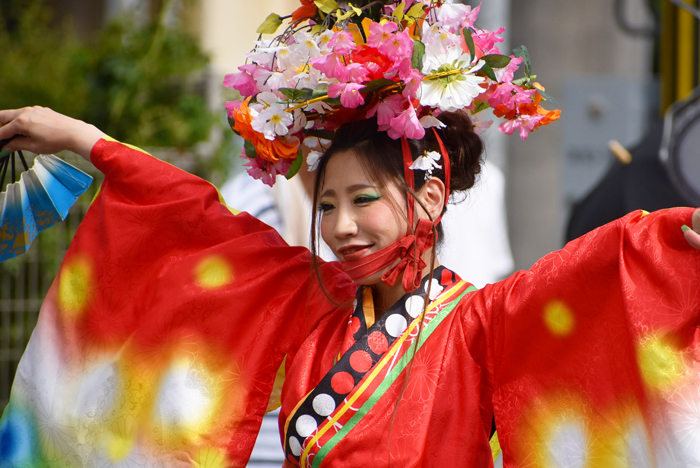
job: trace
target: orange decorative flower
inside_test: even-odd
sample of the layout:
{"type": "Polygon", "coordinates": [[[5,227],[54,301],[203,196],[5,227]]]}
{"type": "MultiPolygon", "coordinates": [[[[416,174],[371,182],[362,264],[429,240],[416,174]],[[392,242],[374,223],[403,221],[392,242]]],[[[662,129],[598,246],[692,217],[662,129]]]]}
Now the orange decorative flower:
{"type": "Polygon", "coordinates": [[[269,140],[265,138],[263,134],[255,131],[252,127],[253,117],[248,104],[252,97],[248,97],[246,100],[242,101],[239,107],[233,108],[231,112],[234,123],[232,129],[238,133],[245,140],[250,141],[255,148],[258,156],[273,163],[279,162],[280,158],[289,159],[296,159],[299,148],[299,140],[293,137],[287,138],[278,136],[275,140],[269,140]]]}
{"type": "Polygon", "coordinates": [[[311,18],[315,16],[317,11],[317,8],[313,1],[314,0],[301,0],[302,7],[300,7],[292,13],[292,20],[295,21],[306,18],[311,18]]]}

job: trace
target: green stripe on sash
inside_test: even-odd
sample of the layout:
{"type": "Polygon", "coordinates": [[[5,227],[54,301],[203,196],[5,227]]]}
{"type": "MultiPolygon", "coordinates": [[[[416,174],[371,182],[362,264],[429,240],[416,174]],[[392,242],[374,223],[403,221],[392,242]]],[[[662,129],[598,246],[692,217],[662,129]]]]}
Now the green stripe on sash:
{"type": "Polygon", "coordinates": [[[442,309],[420,334],[419,342],[416,346],[411,346],[397,363],[395,367],[389,372],[382,382],[369,398],[354,415],[319,451],[314,458],[312,465],[313,468],[318,468],[326,456],[361,420],[384,394],[408,365],[415,354],[422,346],[436,328],[451,312],[465,295],[470,292],[477,290],[474,286],[470,286],[461,294],[442,309]]]}

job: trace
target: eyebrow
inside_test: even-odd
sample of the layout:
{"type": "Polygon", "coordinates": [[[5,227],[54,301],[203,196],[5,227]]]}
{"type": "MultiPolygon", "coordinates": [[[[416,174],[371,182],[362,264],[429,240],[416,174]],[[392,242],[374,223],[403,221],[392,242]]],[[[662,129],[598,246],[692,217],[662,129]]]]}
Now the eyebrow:
{"type": "MultiPolygon", "coordinates": [[[[377,186],[366,184],[355,184],[347,187],[346,191],[349,193],[355,192],[355,191],[368,188],[376,189],[379,190],[377,186]]],[[[320,197],[333,196],[337,195],[333,189],[328,189],[321,194],[320,197]]]]}

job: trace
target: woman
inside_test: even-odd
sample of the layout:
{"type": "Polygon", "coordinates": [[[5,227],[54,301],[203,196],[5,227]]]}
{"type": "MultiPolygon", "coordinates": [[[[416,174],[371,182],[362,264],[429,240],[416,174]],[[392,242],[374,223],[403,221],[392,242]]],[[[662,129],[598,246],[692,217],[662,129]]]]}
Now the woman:
{"type": "Polygon", "coordinates": [[[700,297],[698,277],[700,213],[682,209],[650,214],[635,212],[572,243],[504,281],[477,291],[435,262],[430,235],[446,204],[446,160],[450,160],[451,189],[468,189],[478,171],[481,144],[462,114],[444,114],[445,127],[410,145],[389,138],[370,121],[343,126],[320,163],[317,182],[321,232],[359,288],[334,264],[313,265],[305,249],[286,247],[275,232],[243,213],[233,214],[218,202],[218,193],[206,183],[106,137],[96,128],[40,108],[0,111],[0,140],[19,134],[7,147],[43,153],[67,148],[89,159],[105,174],[105,183],[84,221],[42,309],[39,323],[21,364],[0,432],[8,466],[36,466],[47,461],[100,466],[244,466],[279,365],[286,355],[280,426],[289,466],[455,466],[491,466],[490,432],[494,413],[506,465],[558,466],[594,460],[601,466],[687,466],[699,461],[692,417],[698,399],[697,332],[700,297]],[[414,162],[433,153],[442,158],[422,169],[409,170],[403,159],[408,152],[414,162]],[[680,231],[693,218],[694,230],[680,231]],[[375,252],[392,252],[387,260],[375,252]],[[355,309],[349,306],[357,288],[355,309]]]}

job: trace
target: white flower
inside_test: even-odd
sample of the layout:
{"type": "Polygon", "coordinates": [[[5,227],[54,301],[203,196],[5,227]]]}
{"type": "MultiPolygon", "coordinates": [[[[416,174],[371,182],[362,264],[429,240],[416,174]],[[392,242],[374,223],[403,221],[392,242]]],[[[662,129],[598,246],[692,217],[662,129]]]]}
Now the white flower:
{"type": "Polygon", "coordinates": [[[294,119],[291,114],[287,113],[282,105],[278,104],[272,104],[254,117],[251,123],[254,130],[264,134],[265,138],[269,140],[274,140],[277,135],[285,135],[289,133],[288,126],[292,124],[294,119]]]}
{"type": "Polygon", "coordinates": [[[290,47],[294,50],[298,51],[306,58],[316,58],[322,54],[318,45],[318,38],[315,36],[303,31],[295,33],[294,38],[295,44],[290,47]]]}
{"type": "Polygon", "coordinates": [[[331,49],[329,49],[328,45],[334,34],[333,30],[325,30],[319,37],[318,35],[319,41],[319,46],[322,54],[326,54],[331,52],[331,49]]]}
{"type": "Polygon", "coordinates": [[[324,114],[329,111],[333,111],[333,108],[324,102],[320,101],[318,102],[306,105],[303,109],[308,112],[314,111],[318,113],[319,114],[324,114]]]}
{"type": "Polygon", "coordinates": [[[433,127],[442,128],[446,127],[446,125],[438,119],[435,117],[431,115],[426,115],[420,119],[420,122],[424,129],[425,128],[429,128],[433,127]]]}
{"type": "Polygon", "coordinates": [[[423,43],[425,44],[427,49],[446,51],[448,47],[458,46],[460,51],[462,38],[458,35],[450,32],[442,26],[442,24],[438,22],[431,24],[424,22],[423,29],[423,43]]]}
{"type": "Polygon", "coordinates": [[[308,136],[303,141],[304,145],[308,148],[312,149],[313,148],[317,148],[319,144],[318,137],[308,136]]]}
{"type": "Polygon", "coordinates": [[[465,18],[471,11],[471,7],[466,5],[450,3],[443,3],[437,10],[437,19],[447,27],[454,30],[460,26],[465,18]]]}
{"type": "Polygon", "coordinates": [[[293,70],[295,73],[304,66],[308,59],[299,50],[295,50],[290,47],[285,46],[278,51],[276,55],[278,68],[281,70],[293,70]]]}
{"type": "Polygon", "coordinates": [[[266,69],[260,67],[253,72],[253,77],[258,88],[265,91],[269,91],[287,87],[287,81],[282,73],[272,72],[266,69]]]}
{"type": "Polygon", "coordinates": [[[307,121],[305,114],[299,109],[295,109],[293,116],[293,120],[294,124],[290,130],[290,133],[294,134],[301,130],[305,128],[307,121]]]}
{"type": "Polygon", "coordinates": [[[465,68],[469,65],[470,57],[469,53],[464,53],[460,46],[451,46],[443,48],[439,43],[432,42],[426,45],[426,50],[423,59],[423,65],[422,74],[427,75],[437,71],[445,71],[441,69],[465,68]]]}
{"type": "Polygon", "coordinates": [[[466,54],[461,54],[461,50],[451,47],[445,52],[435,51],[425,52],[423,74],[429,74],[455,71],[455,73],[431,79],[424,79],[420,86],[420,102],[422,106],[437,107],[444,111],[454,111],[469,106],[474,98],[486,90],[479,85],[484,82],[485,78],[474,75],[485,63],[481,60],[475,65],[469,68],[469,59],[465,58],[466,54]]]}
{"type": "Polygon", "coordinates": [[[315,171],[317,168],[323,153],[316,151],[312,151],[308,153],[307,159],[308,171],[311,172],[315,171]]]}
{"type": "Polygon", "coordinates": [[[265,91],[257,94],[256,97],[256,101],[262,106],[261,110],[270,106],[274,104],[277,104],[279,100],[281,100],[279,96],[273,92],[269,91],[265,91]]]}
{"type": "Polygon", "coordinates": [[[440,153],[433,151],[429,151],[418,157],[411,165],[408,169],[415,170],[420,170],[427,171],[431,173],[433,169],[440,169],[441,167],[437,162],[441,157],[440,153]]]}

